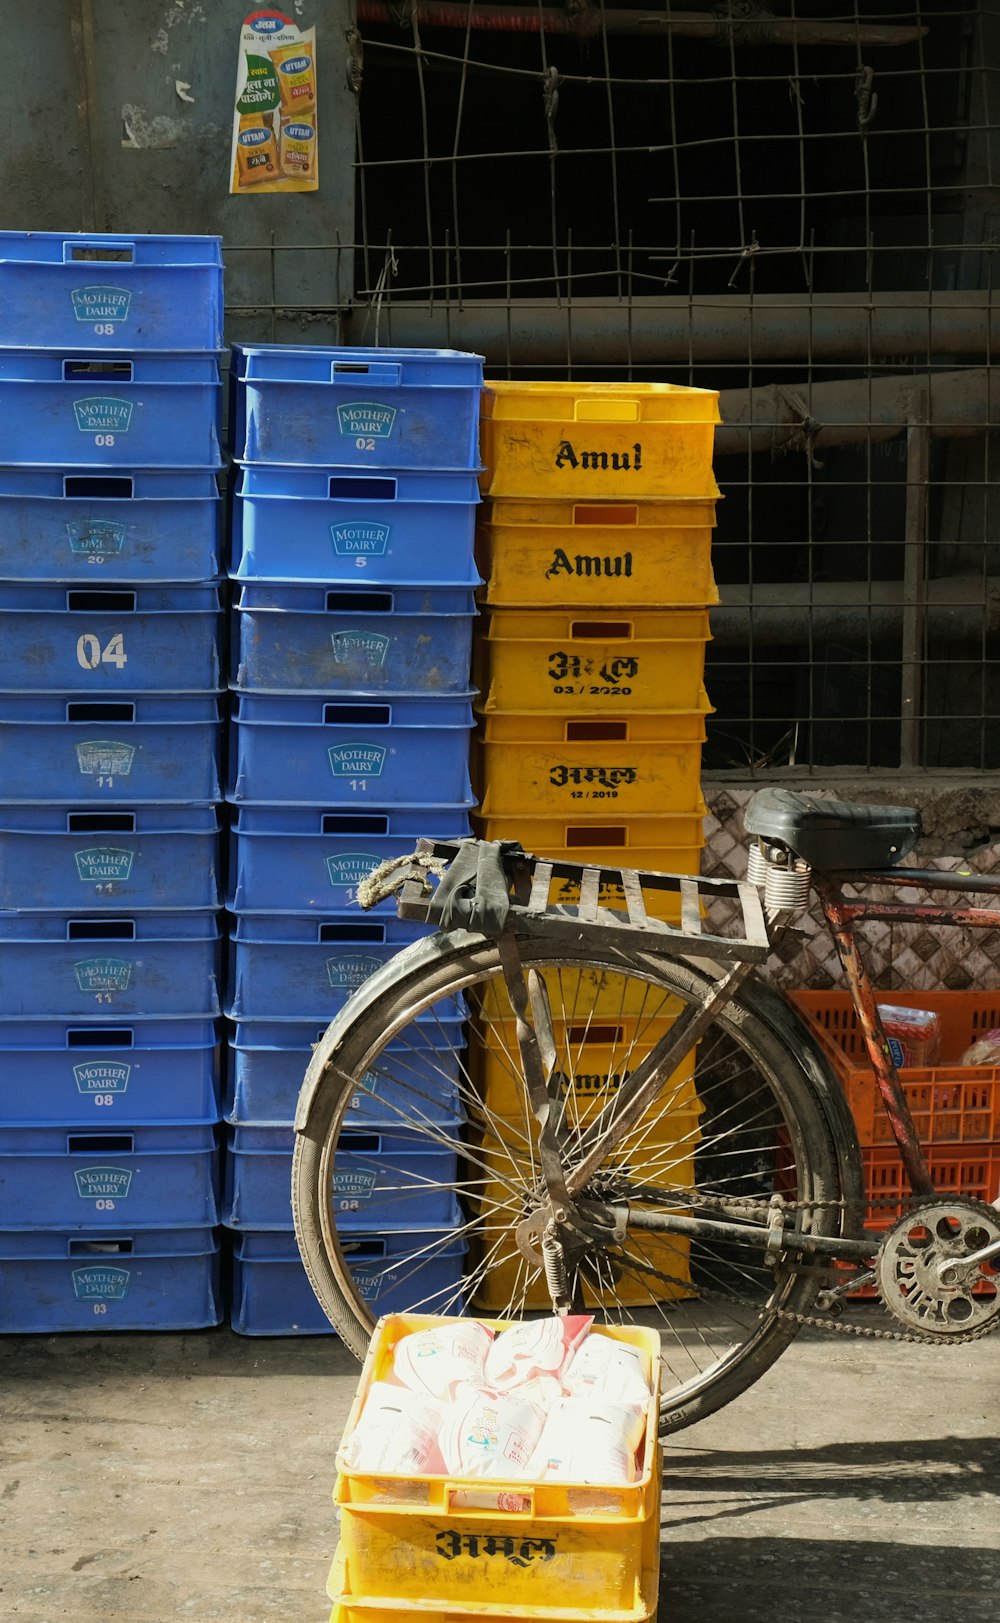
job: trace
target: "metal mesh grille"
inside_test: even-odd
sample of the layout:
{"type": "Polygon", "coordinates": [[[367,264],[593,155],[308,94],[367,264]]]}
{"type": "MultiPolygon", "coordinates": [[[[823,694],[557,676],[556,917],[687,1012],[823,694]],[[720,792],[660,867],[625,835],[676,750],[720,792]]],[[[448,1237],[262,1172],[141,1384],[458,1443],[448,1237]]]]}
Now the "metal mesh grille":
{"type": "Polygon", "coordinates": [[[665,3],[647,11],[574,0],[564,6],[358,3],[358,30],[349,36],[349,75],[357,91],[357,300],[344,331],[349,342],[453,344],[485,353],[488,376],[665,380],[720,389],[723,418],[715,465],[723,495],[714,556],[723,602],[714,616],[707,679],[713,705],[705,768],[739,777],[886,769],[1000,768],[995,628],[998,605],[992,340],[1000,9],[994,4],[785,0],[784,5],[665,3]]]}

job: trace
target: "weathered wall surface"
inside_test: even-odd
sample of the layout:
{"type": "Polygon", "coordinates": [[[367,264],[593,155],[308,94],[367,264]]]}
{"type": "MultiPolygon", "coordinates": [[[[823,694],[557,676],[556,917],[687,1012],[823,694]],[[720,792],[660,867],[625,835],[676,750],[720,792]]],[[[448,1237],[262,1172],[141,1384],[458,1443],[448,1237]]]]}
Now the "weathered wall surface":
{"type": "MultiPolygon", "coordinates": [[[[909,861],[912,865],[987,874],[1000,873],[1000,786],[971,780],[837,779],[814,791],[864,803],[915,806],[920,812],[925,835],[909,861]]],[[[1000,930],[930,929],[924,924],[898,926],[869,924],[863,935],[871,976],[880,988],[983,990],[996,988],[1000,979],[1000,930]]],[[[768,967],[776,982],[787,988],[824,988],[843,984],[836,952],[819,909],[813,907],[801,920],[796,933],[787,937],[768,967]]],[[[706,783],[705,796],[709,808],[703,868],[706,875],[746,876],[746,843],[742,814],[754,788],[706,783]]],[[[921,893],[906,890],[895,895],[914,900],[925,899],[921,893]]],[[[958,906],[960,897],[947,897],[958,906]]]]}

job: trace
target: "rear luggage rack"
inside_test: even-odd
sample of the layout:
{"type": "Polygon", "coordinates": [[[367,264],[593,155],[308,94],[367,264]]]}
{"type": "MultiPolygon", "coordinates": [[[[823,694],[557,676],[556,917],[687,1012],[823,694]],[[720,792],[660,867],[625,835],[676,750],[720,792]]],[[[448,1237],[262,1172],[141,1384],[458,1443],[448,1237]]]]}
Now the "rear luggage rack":
{"type": "MultiPolygon", "coordinates": [[[[564,930],[568,936],[577,937],[580,925],[600,929],[605,942],[623,949],[651,951],[668,956],[708,955],[749,962],[763,962],[771,950],[758,890],[746,881],[660,873],[545,859],[510,847],[501,851],[512,920],[519,932],[538,932],[554,938],[564,930]],[[677,925],[656,916],[657,910],[677,914],[677,925]],[[721,917],[725,933],[715,933],[721,917]],[[713,908],[710,926],[705,912],[713,908]]],[[[398,889],[398,917],[440,926],[445,923],[436,890],[428,894],[429,881],[443,877],[421,863],[398,889]]],[[[433,859],[437,867],[446,867],[473,842],[417,841],[416,858],[433,859]]]]}

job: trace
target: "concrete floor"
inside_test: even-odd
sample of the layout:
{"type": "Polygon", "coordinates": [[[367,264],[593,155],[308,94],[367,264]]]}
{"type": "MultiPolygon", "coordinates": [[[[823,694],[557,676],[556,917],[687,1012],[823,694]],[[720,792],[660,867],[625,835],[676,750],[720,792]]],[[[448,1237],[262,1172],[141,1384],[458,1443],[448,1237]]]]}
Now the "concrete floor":
{"type": "MultiPolygon", "coordinates": [[[[325,1623],[330,1611],[323,1590],[337,1535],[331,1499],[335,1451],[359,1368],[335,1339],[246,1341],[223,1329],[195,1334],[0,1338],[0,1617],[22,1623],[158,1623],[187,1618],[202,1623],[325,1623]]],[[[995,1623],[1000,1613],[996,1579],[1000,1516],[1000,1336],[959,1349],[930,1349],[807,1332],[747,1396],[667,1446],[660,1619],[673,1623],[995,1623]]]]}

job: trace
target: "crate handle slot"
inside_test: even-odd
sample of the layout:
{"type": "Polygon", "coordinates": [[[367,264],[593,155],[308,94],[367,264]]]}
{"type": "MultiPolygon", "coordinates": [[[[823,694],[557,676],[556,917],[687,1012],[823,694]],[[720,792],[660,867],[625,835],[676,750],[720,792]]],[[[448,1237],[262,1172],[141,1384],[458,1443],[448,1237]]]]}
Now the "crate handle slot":
{"type": "Polygon", "coordinates": [[[386,1244],[384,1240],[372,1239],[359,1241],[354,1244],[344,1243],[343,1248],[349,1266],[357,1262],[363,1262],[383,1259],[386,1254],[386,1244]]]}
{"type": "Polygon", "coordinates": [[[382,385],[398,386],[401,381],[401,364],[382,361],[374,362],[355,362],[333,361],[331,368],[331,382],[352,384],[358,376],[363,376],[369,381],[377,382],[382,385]]]}
{"type": "MultiPolygon", "coordinates": [[[[471,1480],[461,1483],[445,1482],[444,1487],[445,1512],[463,1518],[488,1518],[495,1522],[497,1518],[496,1498],[499,1481],[471,1480]],[[478,1492],[482,1492],[483,1502],[482,1506],[469,1503],[470,1498],[478,1492]]],[[[524,1508],[520,1510],[504,1509],[504,1517],[514,1516],[526,1519],[535,1518],[535,1489],[533,1484],[520,1481],[503,1486],[503,1491],[518,1495],[524,1503],[524,1508]]]]}
{"type": "Polygon", "coordinates": [[[366,942],[376,944],[385,944],[385,925],[377,923],[336,922],[318,924],[317,942],[321,944],[366,942]]]}
{"type": "Polygon", "coordinates": [[[71,701],[66,704],[66,719],[71,722],[114,722],[131,723],[135,721],[135,703],[126,701],[116,702],[71,701]]]}
{"type": "Polygon", "coordinates": [[[127,383],[133,381],[133,362],[123,360],[96,359],[64,359],[63,366],[63,381],[86,380],[110,380],[127,383]]]}
{"type": "Polygon", "coordinates": [[[615,1046],[624,1039],[625,1032],[623,1026],[613,1024],[603,1025],[592,1023],[572,1024],[566,1026],[566,1039],[572,1043],[584,1043],[596,1045],[615,1046]]]}
{"type": "Polygon", "coordinates": [[[336,813],[324,813],[321,817],[321,833],[325,835],[354,834],[387,835],[389,828],[389,819],[387,815],[343,815],[336,813]]]}
{"type": "Polygon", "coordinates": [[[68,919],[66,941],[104,941],[123,940],[134,941],[136,937],[135,921],[126,919],[68,919]]]}
{"type": "Polygon", "coordinates": [[[67,1153],[88,1155],[93,1154],[134,1154],[134,1134],[128,1133],[111,1134],[89,1133],[77,1133],[67,1135],[67,1153]]]}
{"type": "Polygon", "coordinates": [[[608,505],[574,505],[572,523],[579,526],[591,526],[618,527],[638,524],[638,509],[637,505],[606,504],[608,505]]]}
{"type": "Polygon", "coordinates": [[[376,1154],[381,1151],[382,1143],[382,1135],[378,1134],[348,1131],[340,1133],[338,1141],[338,1150],[346,1153],[357,1154],[376,1154]]]}
{"type": "Polygon", "coordinates": [[[323,722],[327,725],[389,726],[391,722],[391,707],[387,705],[373,704],[342,704],[332,703],[324,705],[323,722]]]}
{"type": "Polygon", "coordinates": [[[581,422],[608,423],[638,422],[640,417],[640,406],[638,400],[625,400],[613,398],[601,399],[588,396],[576,401],[574,407],[574,420],[581,422]]]}
{"type": "Polygon", "coordinates": [[[571,621],[569,635],[575,639],[588,639],[631,640],[634,632],[633,624],[629,621],[571,621]]]}
{"type": "Polygon", "coordinates": [[[67,1255],[71,1257],[109,1255],[127,1256],[133,1254],[135,1241],[131,1238],[97,1237],[93,1238],[71,1238],[68,1243],[67,1255]]]}
{"type": "Polygon", "coordinates": [[[81,589],[66,591],[67,611],[77,613],[135,613],[137,592],[124,589],[103,591],[81,589]]]}
{"type": "Polygon", "coordinates": [[[628,723],[624,721],[611,722],[573,721],[566,723],[565,734],[566,742],[581,741],[605,742],[628,741],[628,723]]]}
{"type": "Polygon", "coordinates": [[[129,1048],[134,1046],[134,1028],[89,1026],[78,1028],[66,1028],[65,1044],[67,1048],[90,1048],[94,1049],[115,1048],[129,1048]]]}
{"type": "Polygon", "coordinates": [[[326,612],[334,613],[388,614],[393,612],[394,602],[394,594],[390,591],[370,591],[362,592],[340,591],[327,591],[326,596],[326,612]]]}
{"type": "Polygon", "coordinates": [[[127,811],[117,812],[107,810],[94,812],[84,811],[67,813],[67,832],[73,834],[114,833],[134,833],[136,826],[136,813],[127,811]]]}
{"type": "Polygon", "coordinates": [[[627,829],[625,825],[572,825],[565,828],[565,842],[567,849],[625,847],[627,843],[627,829]]]}
{"type": "Polygon", "coordinates": [[[113,245],[103,242],[81,242],[77,240],[66,240],[63,245],[63,263],[84,262],[100,262],[133,263],[135,259],[135,244],[128,241],[113,245]]]}
{"type": "Polygon", "coordinates": [[[106,500],[132,499],[134,495],[134,482],[130,476],[109,476],[103,475],[63,475],[63,495],[68,498],[84,498],[106,500]]]}
{"type": "Polygon", "coordinates": [[[355,501],[393,501],[397,499],[397,480],[392,477],[367,477],[354,475],[330,476],[328,494],[331,499],[355,501]]]}

